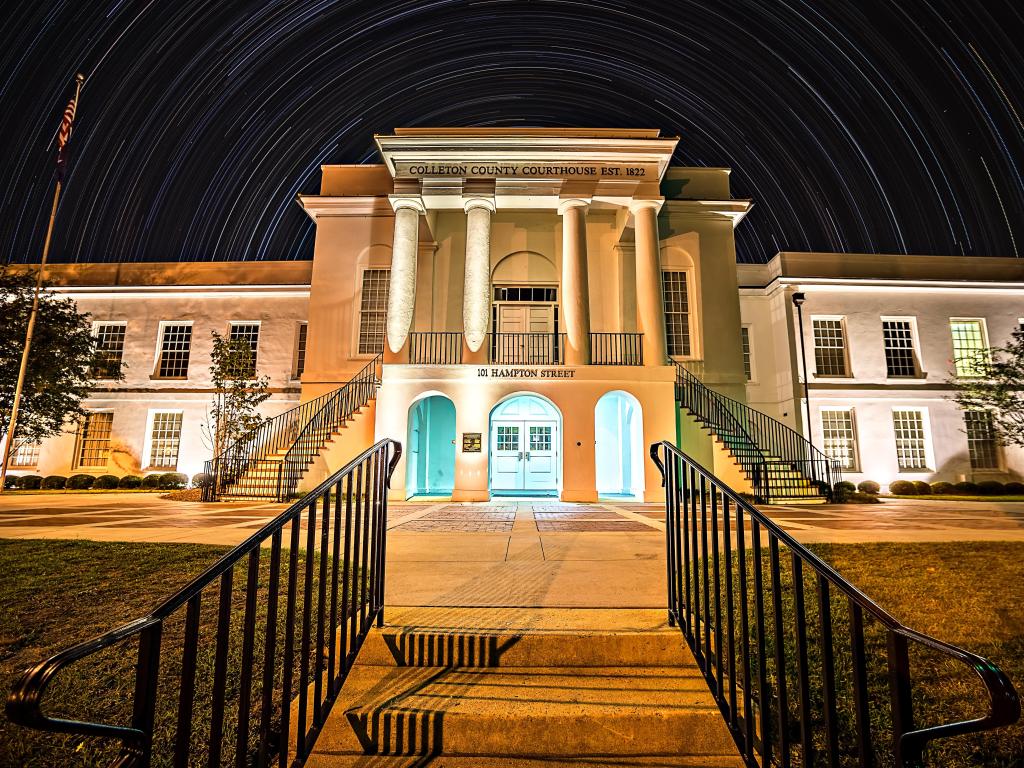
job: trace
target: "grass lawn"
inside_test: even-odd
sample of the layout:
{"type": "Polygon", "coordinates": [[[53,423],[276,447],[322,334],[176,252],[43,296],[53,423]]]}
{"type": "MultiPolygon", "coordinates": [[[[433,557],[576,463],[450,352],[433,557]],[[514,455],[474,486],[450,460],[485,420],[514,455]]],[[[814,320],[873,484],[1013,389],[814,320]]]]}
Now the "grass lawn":
{"type": "Polygon", "coordinates": [[[893,498],[917,500],[935,500],[958,501],[1003,502],[1019,502],[1024,501],[1024,496],[1018,495],[985,496],[977,495],[951,495],[929,494],[924,494],[920,495],[884,495],[880,498],[893,498]]]}

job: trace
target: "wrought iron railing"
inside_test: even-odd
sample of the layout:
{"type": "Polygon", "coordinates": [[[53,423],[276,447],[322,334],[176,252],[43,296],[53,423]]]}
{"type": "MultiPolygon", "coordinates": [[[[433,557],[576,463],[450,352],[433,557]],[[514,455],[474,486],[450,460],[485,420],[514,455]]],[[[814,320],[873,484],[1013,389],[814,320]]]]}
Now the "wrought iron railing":
{"type": "Polygon", "coordinates": [[[296,490],[299,482],[310,465],[326,444],[329,438],[374,397],[380,381],[382,358],[378,356],[366,366],[343,387],[333,392],[320,409],[308,422],[280,462],[276,492],[279,501],[287,500],[296,490]]]}
{"type": "Polygon", "coordinates": [[[565,333],[491,333],[489,341],[490,358],[488,362],[505,365],[563,365],[565,361],[565,333]]]}
{"type": "Polygon", "coordinates": [[[981,732],[1016,722],[1021,712],[1018,696],[1007,676],[987,659],[907,628],[727,486],[668,441],[651,445],[650,454],[663,476],[666,493],[666,538],[669,623],[681,628],[748,766],[880,765],[880,756],[890,756],[896,768],[921,767],[925,745],[936,739],[981,732]],[[989,712],[980,718],[921,728],[915,725],[911,645],[965,665],[982,679],[989,704],[989,712]]]}
{"type": "Polygon", "coordinates": [[[372,376],[375,383],[379,385],[382,357],[380,353],[352,379],[361,383],[354,389],[348,390],[352,382],[300,405],[265,421],[205,464],[206,481],[202,487],[204,501],[213,501],[228,493],[237,496],[259,498],[279,498],[283,480],[283,457],[314,420],[320,418],[317,424],[323,424],[322,414],[335,413],[347,417],[348,413],[331,407],[342,403],[352,403],[351,397],[341,395],[347,391],[356,392],[368,400],[376,389],[364,386],[365,380],[372,376]]]}
{"type": "MultiPolygon", "coordinates": [[[[15,685],[6,703],[7,716],[16,724],[44,731],[96,738],[113,745],[107,764],[121,768],[148,768],[154,755],[169,757],[173,766],[272,765],[303,764],[373,623],[382,624],[386,553],[387,487],[402,450],[399,443],[384,439],[363,453],[234,549],[146,616],[52,656],[26,672],[15,685]],[[130,724],[111,724],[52,718],[43,712],[48,687],[70,667],[101,652],[136,653],[130,724]],[[204,615],[212,606],[216,617],[204,615]]],[[[96,674],[111,674],[109,664],[96,674]]]]}
{"type": "Polygon", "coordinates": [[[591,363],[595,365],[636,366],[643,365],[642,342],[644,334],[621,332],[610,333],[604,332],[595,332],[590,334],[591,344],[591,363]]]}
{"type": "Polygon", "coordinates": [[[409,336],[409,363],[415,365],[457,365],[462,363],[463,334],[459,332],[411,332],[409,336]]]}

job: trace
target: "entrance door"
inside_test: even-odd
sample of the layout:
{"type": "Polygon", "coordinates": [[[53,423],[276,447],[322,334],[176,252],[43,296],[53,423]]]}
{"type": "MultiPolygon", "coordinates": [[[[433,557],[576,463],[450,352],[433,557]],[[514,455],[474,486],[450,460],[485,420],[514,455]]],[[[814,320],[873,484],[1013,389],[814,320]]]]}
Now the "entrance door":
{"type": "Polygon", "coordinates": [[[491,490],[496,491],[523,491],[550,492],[557,489],[557,421],[528,421],[496,420],[492,423],[491,444],[491,490]]]}
{"type": "Polygon", "coordinates": [[[497,361],[509,364],[548,364],[552,362],[552,354],[554,339],[554,305],[501,304],[497,309],[498,328],[497,361]]]}

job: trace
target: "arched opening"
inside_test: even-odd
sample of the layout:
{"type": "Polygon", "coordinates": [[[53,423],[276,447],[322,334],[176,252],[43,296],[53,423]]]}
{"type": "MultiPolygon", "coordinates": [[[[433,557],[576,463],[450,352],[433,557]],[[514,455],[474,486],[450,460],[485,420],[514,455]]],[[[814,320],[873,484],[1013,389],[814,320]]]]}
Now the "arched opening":
{"type": "Polygon", "coordinates": [[[524,394],[510,397],[497,404],[490,414],[489,441],[489,485],[492,495],[531,495],[558,496],[561,480],[561,414],[549,400],[536,395],[524,394]]]}
{"type": "Polygon", "coordinates": [[[642,410],[639,401],[631,394],[621,391],[611,391],[601,397],[595,408],[595,454],[597,487],[598,495],[604,497],[618,497],[643,498],[644,484],[642,410]]]}
{"type": "Polygon", "coordinates": [[[442,395],[432,395],[416,401],[410,408],[408,422],[406,491],[408,496],[451,496],[454,487],[455,465],[456,410],[451,400],[442,395]]]}

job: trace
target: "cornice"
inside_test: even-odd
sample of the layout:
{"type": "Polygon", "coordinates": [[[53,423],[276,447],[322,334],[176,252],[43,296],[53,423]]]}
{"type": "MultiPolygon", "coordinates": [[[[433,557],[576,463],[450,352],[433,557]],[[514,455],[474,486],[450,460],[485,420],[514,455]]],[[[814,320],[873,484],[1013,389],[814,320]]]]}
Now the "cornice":
{"type": "Polygon", "coordinates": [[[382,196],[338,197],[330,196],[307,195],[296,195],[296,200],[314,222],[321,217],[383,215],[392,216],[394,212],[388,197],[382,196]]]}

